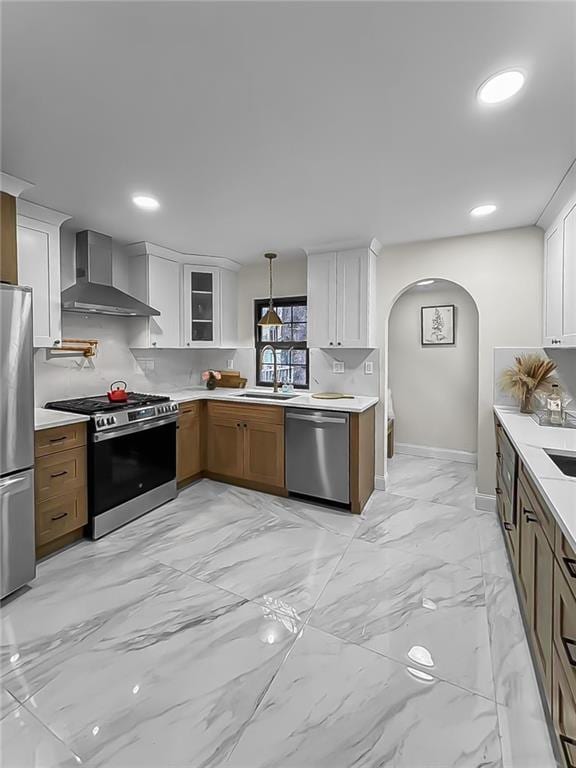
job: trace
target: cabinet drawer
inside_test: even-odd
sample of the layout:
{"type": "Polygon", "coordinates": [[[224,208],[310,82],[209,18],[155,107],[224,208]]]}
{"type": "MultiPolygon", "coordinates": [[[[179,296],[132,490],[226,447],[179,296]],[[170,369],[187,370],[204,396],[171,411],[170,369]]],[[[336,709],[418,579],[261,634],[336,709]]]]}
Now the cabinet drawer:
{"type": "Polygon", "coordinates": [[[497,457],[499,464],[506,465],[511,473],[515,474],[516,458],[516,453],[513,446],[500,423],[496,422],[497,457]]]}
{"type": "Polygon", "coordinates": [[[502,491],[508,498],[510,506],[514,504],[515,480],[515,467],[511,467],[506,463],[498,461],[497,472],[498,485],[496,491],[498,496],[503,495],[498,491],[502,491]]]}
{"type": "Polygon", "coordinates": [[[65,450],[82,446],[86,444],[86,430],[84,422],[37,431],[35,434],[35,456],[39,457],[65,450]]]}
{"type": "Polygon", "coordinates": [[[84,447],[74,449],[60,452],[38,458],[35,464],[35,483],[36,501],[38,502],[73,491],[77,488],[86,487],[86,451],[84,447]]]}
{"type": "Polygon", "coordinates": [[[74,492],[41,502],[36,504],[36,547],[39,547],[87,524],[87,513],[86,494],[84,489],[79,489],[74,492]]]}
{"type": "Polygon", "coordinates": [[[555,523],[552,515],[546,507],[522,463],[520,463],[519,474],[519,479],[523,486],[532,508],[532,510],[538,519],[538,522],[553,549],[555,542],[555,523]]]}
{"type": "Polygon", "coordinates": [[[555,647],[563,666],[567,678],[576,696],[576,598],[562,573],[560,566],[556,563],[554,590],[554,629],[553,634],[555,647]]]}
{"type": "Polygon", "coordinates": [[[206,401],[208,417],[233,421],[278,424],[284,424],[284,412],[282,407],[266,405],[248,405],[216,401],[206,401]]]}
{"type": "Polygon", "coordinates": [[[193,402],[181,403],[179,406],[179,415],[181,416],[198,417],[200,413],[200,401],[191,401],[193,402]]]}
{"type": "Polygon", "coordinates": [[[552,712],[555,730],[558,738],[560,749],[566,768],[576,768],[576,694],[564,672],[558,653],[555,651],[553,655],[553,683],[552,712]]]}
{"type": "Polygon", "coordinates": [[[561,570],[576,599],[576,553],[567,540],[559,526],[556,526],[556,539],[555,554],[561,570]]]}

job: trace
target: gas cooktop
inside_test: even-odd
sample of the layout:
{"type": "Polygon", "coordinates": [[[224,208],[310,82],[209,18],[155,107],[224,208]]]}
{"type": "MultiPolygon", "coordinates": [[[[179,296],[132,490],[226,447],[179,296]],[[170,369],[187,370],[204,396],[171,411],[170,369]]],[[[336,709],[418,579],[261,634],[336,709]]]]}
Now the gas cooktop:
{"type": "Polygon", "coordinates": [[[106,395],[72,399],[59,401],[54,401],[46,403],[45,408],[66,411],[86,415],[91,415],[106,412],[116,412],[170,401],[170,397],[164,396],[154,395],[129,392],[127,401],[122,403],[118,402],[110,402],[106,395]]]}

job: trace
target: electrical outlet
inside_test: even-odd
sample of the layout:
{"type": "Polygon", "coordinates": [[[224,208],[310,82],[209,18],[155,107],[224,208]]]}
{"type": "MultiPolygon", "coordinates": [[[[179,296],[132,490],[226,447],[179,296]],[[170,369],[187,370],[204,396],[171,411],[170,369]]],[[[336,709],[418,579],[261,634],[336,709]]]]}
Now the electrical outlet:
{"type": "Polygon", "coordinates": [[[344,373],[345,369],[344,362],[334,360],[333,363],[333,373],[344,373]]]}
{"type": "Polygon", "coordinates": [[[364,371],[365,375],[372,375],[374,372],[373,361],[365,361],[364,366],[364,371]]]}
{"type": "Polygon", "coordinates": [[[231,360],[227,360],[227,369],[233,369],[234,367],[234,361],[233,359],[231,360]]]}

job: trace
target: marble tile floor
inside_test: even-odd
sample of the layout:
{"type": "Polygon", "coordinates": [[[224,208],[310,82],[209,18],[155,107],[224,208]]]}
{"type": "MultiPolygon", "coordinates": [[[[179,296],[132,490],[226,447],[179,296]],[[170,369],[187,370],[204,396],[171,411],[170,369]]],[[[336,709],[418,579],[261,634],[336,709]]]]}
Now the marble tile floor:
{"type": "Polygon", "coordinates": [[[275,497],[204,480],[180,493],[179,498],[98,542],[83,542],[41,563],[33,586],[3,603],[0,621],[0,764],[5,768],[78,766],[121,768],[285,768],[382,768],[480,768],[547,768],[555,765],[500,531],[494,514],[474,511],[474,471],[469,465],[400,456],[390,462],[389,491],[375,493],[362,516],[275,497]]]}

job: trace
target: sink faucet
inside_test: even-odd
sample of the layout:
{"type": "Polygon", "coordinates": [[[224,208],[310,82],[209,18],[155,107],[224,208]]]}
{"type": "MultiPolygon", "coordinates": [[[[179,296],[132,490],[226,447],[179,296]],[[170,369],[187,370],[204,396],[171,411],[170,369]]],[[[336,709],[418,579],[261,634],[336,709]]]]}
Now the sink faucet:
{"type": "Polygon", "coordinates": [[[269,348],[272,352],[273,356],[273,389],[274,393],[278,393],[278,386],[277,369],[276,350],[270,343],[261,348],[260,363],[260,367],[262,364],[262,360],[265,350],[266,352],[269,348]]]}

